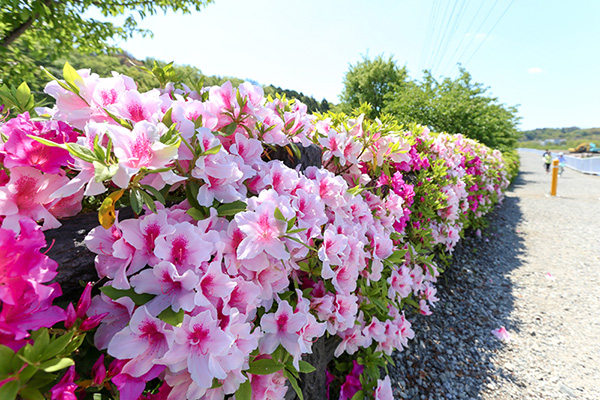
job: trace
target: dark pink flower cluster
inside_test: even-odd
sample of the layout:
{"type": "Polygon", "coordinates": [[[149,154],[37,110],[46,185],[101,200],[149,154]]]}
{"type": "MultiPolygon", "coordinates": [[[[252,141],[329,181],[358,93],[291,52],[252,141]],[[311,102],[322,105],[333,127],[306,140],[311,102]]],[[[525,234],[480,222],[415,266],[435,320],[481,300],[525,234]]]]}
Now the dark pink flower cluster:
{"type": "Polygon", "coordinates": [[[19,221],[20,234],[8,229],[0,229],[0,343],[11,348],[16,351],[27,343],[29,331],[38,329],[42,327],[50,327],[66,318],[65,310],[52,305],[53,300],[62,293],[58,283],[46,284],[57,275],[57,263],[39,251],[47,245],[44,236],[35,222],[29,219],[23,219],[19,221]]]}
{"type": "Polygon", "coordinates": [[[19,221],[23,218],[31,218],[36,221],[44,220],[43,230],[59,227],[58,218],[76,215],[81,209],[82,191],[63,197],[56,196],[56,192],[66,185],[69,181],[63,168],[72,163],[73,159],[66,150],[45,145],[31,138],[32,135],[59,144],[74,142],[77,138],[77,133],[62,121],[47,121],[39,122],[31,120],[27,112],[3,124],[0,128],[2,136],[0,143],[0,160],[5,168],[9,170],[9,175],[3,169],[0,173],[0,219],[3,227],[19,232],[19,221]]]}

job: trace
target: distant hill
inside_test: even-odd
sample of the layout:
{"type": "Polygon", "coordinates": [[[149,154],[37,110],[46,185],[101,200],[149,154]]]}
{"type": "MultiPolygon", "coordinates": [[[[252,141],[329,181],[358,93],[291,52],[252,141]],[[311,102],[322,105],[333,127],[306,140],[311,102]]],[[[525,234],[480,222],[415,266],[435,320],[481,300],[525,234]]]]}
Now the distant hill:
{"type": "MultiPolygon", "coordinates": [[[[122,54],[82,54],[75,52],[68,57],[46,64],[43,59],[39,63],[56,76],[61,77],[63,65],[67,60],[75,69],[88,68],[102,77],[110,76],[112,71],[124,74],[133,78],[137,82],[139,91],[146,91],[154,87],[158,87],[158,83],[153,76],[141,70],[138,66],[144,66],[151,69],[155,61],[160,65],[166,65],[167,62],[150,58],[141,61],[126,53],[122,54]]],[[[296,99],[307,105],[309,113],[320,112],[326,112],[334,106],[325,99],[318,101],[314,97],[289,89],[284,89],[271,85],[262,85],[266,96],[270,95],[275,98],[276,94],[285,95],[289,99],[296,99]]],[[[231,81],[233,85],[237,86],[246,80],[234,77],[207,75],[203,74],[200,69],[192,66],[174,64],[174,69],[190,80],[197,81],[203,78],[205,86],[220,85],[227,81],[231,81]]],[[[40,72],[37,81],[27,83],[36,92],[41,93],[49,78],[40,72]]],[[[259,83],[250,80],[254,85],[259,83]]]]}
{"type": "Polygon", "coordinates": [[[593,128],[583,129],[576,127],[569,127],[565,128],[540,128],[532,130],[521,131],[522,137],[521,135],[520,141],[525,141],[555,139],[583,139],[596,136],[600,136],[600,128],[593,128]]]}
{"type": "Polygon", "coordinates": [[[580,143],[593,143],[600,144],[600,128],[594,128],[582,129],[578,127],[567,127],[565,128],[540,128],[532,130],[521,131],[521,137],[518,144],[520,147],[559,150],[573,148],[577,147],[580,143]],[[552,143],[551,139],[563,139],[552,143]]]}

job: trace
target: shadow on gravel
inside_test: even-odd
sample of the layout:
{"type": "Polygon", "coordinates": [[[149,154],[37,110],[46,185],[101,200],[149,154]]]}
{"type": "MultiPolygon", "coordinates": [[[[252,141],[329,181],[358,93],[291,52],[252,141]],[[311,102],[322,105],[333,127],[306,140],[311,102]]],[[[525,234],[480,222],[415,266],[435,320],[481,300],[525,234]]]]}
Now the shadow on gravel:
{"type": "Polygon", "coordinates": [[[492,360],[497,352],[504,344],[491,334],[491,330],[504,326],[510,332],[520,331],[518,323],[509,319],[515,300],[509,274],[522,264],[521,258],[524,252],[524,241],[517,229],[522,216],[518,198],[512,194],[515,188],[527,184],[531,174],[521,173],[515,180],[502,205],[488,215],[489,226],[480,237],[471,232],[459,244],[455,250],[452,262],[438,282],[438,296],[440,300],[430,316],[415,315],[411,319],[416,337],[403,352],[394,354],[396,365],[389,368],[394,384],[394,399],[478,399],[485,390],[493,390],[500,379],[515,380],[493,365],[492,360]]]}

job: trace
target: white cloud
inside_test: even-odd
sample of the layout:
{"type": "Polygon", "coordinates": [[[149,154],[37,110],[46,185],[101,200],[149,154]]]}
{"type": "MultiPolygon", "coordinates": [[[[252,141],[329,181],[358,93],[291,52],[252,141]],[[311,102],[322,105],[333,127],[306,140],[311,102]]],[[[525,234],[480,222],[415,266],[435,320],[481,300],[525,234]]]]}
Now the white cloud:
{"type": "Polygon", "coordinates": [[[541,68],[537,67],[532,67],[528,69],[528,73],[533,74],[538,74],[543,72],[543,70],[541,68]]]}

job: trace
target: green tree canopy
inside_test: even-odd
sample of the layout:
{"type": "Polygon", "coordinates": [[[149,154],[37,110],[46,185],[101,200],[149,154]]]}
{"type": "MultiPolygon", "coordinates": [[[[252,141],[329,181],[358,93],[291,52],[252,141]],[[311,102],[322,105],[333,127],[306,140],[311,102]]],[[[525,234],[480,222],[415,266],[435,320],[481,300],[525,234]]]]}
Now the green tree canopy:
{"type": "Polygon", "coordinates": [[[430,72],[425,71],[423,80],[419,82],[409,78],[405,68],[399,68],[391,57],[386,59],[379,55],[374,60],[364,59],[355,65],[351,65],[345,76],[340,109],[347,112],[358,107],[365,102],[371,106],[370,117],[380,117],[385,113],[390,114],[403,124],[416,123],[427,126],[438,132],[461,133],[470,138],[475,139],[492,148],[509,149],[515,147],[519,134],[516,129],[518,121],[517,108],[500,103],[498,99],[487,94],[488,89],[479,83],[473,82],[471,75],[464,69],[460,68],[460,75],[455,79],[445,78],[439,82],[433,78],[430,72]]]}
{"type": "Polygon", "coordinates": [[[375,117],[382,111],[385,104],[385,95],[391,91],[396,87],[401,87],[407,77],[407,73],[405,68],[398,68],[392,57],[385,59],[381,56],[377,56],[373,61],[365,57],[355,65],[351,65],[349,70],[346,74],[344,80],[344,88],[340,97],[343,105],[343,111],[349,112],[351,110],[359,107],[361,103],[369,103],[372,109],[370,117],[375,117]]]}
{"type": "Polygon", "coordinates": [[[459,76],[454,80],[448,78],[438,81],[431,76],[430,72],[426,71],[422,82],[411,81],[407,84],[396,87],[386,95],[384,111],[397,117],[401,122],[406,123],[414,122],[431,127],[434,131],[453,133],[461,133],[470,138],[475,139],[490,147],[500,149],[509,149],[514,147],[520,135],[516,128],[519,119],[517,115],[517,108],[500,103],[496,97],[487,96],[488,88],[479,83],[473,82],[471,75],[462,67],[459,76]]]}
{"type": "Polygon", "coordinates": [[[136,18],[141,19],[161,11],[166,12],[170,10],[189,14],[194,10],[198,11],[213,0],[1,0],[0,5],[0,83],[18,84],[23,80],[27,80],[36,74],[34,60],[42,60],[51,61],[68,54],[75,48],[82,53],[87,53],[117,50],[108,40],[118,38],[125,39],[137,33],[146,34],[151,32],[139,29],[136,18]],[[84,15],[89,10],[96,10],[106,17],[111,16],[126,16],[122,25],[117,25],[111,22],[102,22],[84,15]]]}

